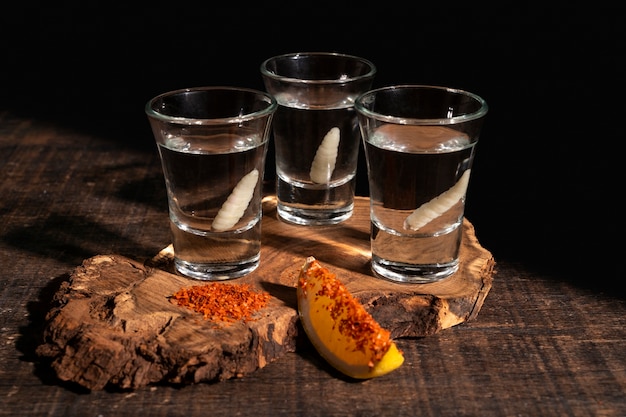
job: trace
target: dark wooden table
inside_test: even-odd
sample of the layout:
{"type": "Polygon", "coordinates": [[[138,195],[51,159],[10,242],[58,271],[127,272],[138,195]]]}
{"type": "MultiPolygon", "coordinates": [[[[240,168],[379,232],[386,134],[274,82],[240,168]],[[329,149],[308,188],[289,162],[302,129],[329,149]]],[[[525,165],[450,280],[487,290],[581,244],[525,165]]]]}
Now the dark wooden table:
{"type": "Polygon", "coordinates": [[[133,392],[88,391],[59,381],[49,367],[34,354],[41,341],[44,320],[52,294],[82,260],[98,254],[119,254],[139,260],[149,259],[169,243],[165,189],[156,149],[134,147],[119,125],[119,141],[71,127],[0,112],[0,258],[2,265],[0,297],[0,415],[93,416],[216,416],[220,415],[239,416],[380,416],[445,416],[626,416],[626,302],[622,295],[579,286],[527,267],[524,263],[497,259],[493,286],[477,318],[429,337],[398,340],[407,360],[401,368],[385,377],[354,383],[341,378],[307,345],[246,377],[213,384],[179,386],[151,386],[133,392]]]}

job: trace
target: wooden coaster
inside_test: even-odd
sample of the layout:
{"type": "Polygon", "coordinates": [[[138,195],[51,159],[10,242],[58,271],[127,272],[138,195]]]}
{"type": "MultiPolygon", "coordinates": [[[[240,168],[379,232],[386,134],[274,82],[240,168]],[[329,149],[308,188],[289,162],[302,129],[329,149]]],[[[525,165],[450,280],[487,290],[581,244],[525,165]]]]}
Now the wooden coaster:
{"type": "Polygon", "coordinates": [[[308,256],[313,256],[334,273],[363,304],[373,317],[396,338],[428,336],[450,327],[476,318],[491,287],[495,263],[491,254],[478,243],[472,224],[464,220],[460,267],[458,272],[444,281],[428,284],[400,284],[373,277],[370,267],[369,230],[369,199],[357,197],[354,215],[340,226],[306,227],[287,224],[277,219],[275,199],[269,197],[264,200],[263,234],[260,267],[248,276],[223,283],[249,284],[252,289],[268,292],[271,296],[270,304],[258,312],[252,321],[221,324],[205,320],[200,314],[172,303],[169,298],[181,288],[205,283],[173,273],[171,246],[145,264],[119,255],[99,255],[85,260],[55,294],[55,303],[46,318],[45,342],[36,349],[39,355],[51,360],[51,366],[61,380],[75,382],[91,390],[109,388],[134,389],[157,383],[183,384],[220,381],[248,374],[296,349],[298,335],[304,335],[299,326],[295,285],[299,271],[308,256]]]}

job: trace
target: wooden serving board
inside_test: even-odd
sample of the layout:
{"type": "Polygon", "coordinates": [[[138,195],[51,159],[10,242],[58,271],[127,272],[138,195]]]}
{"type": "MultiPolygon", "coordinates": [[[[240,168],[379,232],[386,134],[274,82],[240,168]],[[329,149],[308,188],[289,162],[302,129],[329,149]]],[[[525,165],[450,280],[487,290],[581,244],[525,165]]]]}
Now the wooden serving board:
{"type": "Polygon", "coordinates": [[[144,263],[118,255],[101,255],[86,259],[56,293],[55,304],[46,317],[45,342],[36,349],[39,355],[50,360],[53,369],[61,380],[75,382],[91,390],[110,388],[133,389],[156,383],[182,384],[220,381],[248,374],[296,349],[298,337],[304,334],[299,326],[295,286],[300,268],[308,256],[313,256],[334,273],[364,305],[376,320],[396,338],[428,336],[476,317],[491,287],[495,263],[491,254],[479,244],[470,221],[464,220],[460,270],[456,274],[441,282],[429,284],[400,284],[373,277],[370,267],[369,230],[369,199],[357,197],[354,215],[340,226],[306,227],[287,224],[277,219],[275,198],[269,197],[264,200],[263,232],[260,267],[248,276],[224,283],[249,283],[253,289],[269,292],[272,296],[269,305],[257,313],[253,321],[221,325],[204,320],[201,315],[171,302],[169,297],[181,288],[204,283],[178,275],[173,271],[171,247],[166,248],[153,259],[144,263]]]}

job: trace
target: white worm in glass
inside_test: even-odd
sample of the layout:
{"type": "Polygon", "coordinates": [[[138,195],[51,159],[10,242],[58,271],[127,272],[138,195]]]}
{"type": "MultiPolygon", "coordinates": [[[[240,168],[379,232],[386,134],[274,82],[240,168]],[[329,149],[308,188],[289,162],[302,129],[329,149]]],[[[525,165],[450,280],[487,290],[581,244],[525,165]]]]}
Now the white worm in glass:
{"type": "Polygon", "coordinates": [[[313,182],[321,184],[328,183],[330,180],[335,167],[340,139],[340,129],[334,126],[325,136],[318,148],[310,169],[310,177],[313,182]]]}
{"type": "Polygon", "coordinates": [[[259,177],[259,171],[254,169],[243,177],[238,183],[220,209],[215,218],[212,224],[212,230],[219,232],[232,228],[239,220],[243,215],[253,197],[254,193],[259,177]]]}
{"type": "Polygon", "coordinates": [[[416,231],[444,213],[456,204],[459,200],[463,198],[467,190],[470,174],[470,169],[467,169],[462,175],[455,185],[438,196],[423,204],[412,212],[404,221],[404,228],[416,231]]]}

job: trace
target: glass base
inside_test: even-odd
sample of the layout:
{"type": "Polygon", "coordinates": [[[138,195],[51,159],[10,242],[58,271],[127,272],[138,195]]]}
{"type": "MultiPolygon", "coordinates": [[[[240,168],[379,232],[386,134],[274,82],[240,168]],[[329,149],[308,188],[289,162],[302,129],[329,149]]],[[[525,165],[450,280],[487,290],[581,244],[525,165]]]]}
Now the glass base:
{"type": "Polygon", "coordinates": [[[445,264],[423,265],[406,264],[388,261],[372,255],[372,270],[377,277],[396,282],[405,283],[423,284],[441,281],[449,277],[458,271],[459,266],[458,260],[445,264]]]}
{"type": "Polygon", "coordinates": [[[286,222],[299,225],[320,226],[337,224],[343,222],[352,216],[354,204],[338,209],[332,210],[296,208],[283,205],[278,201],[277,207],[277,211],[280,218],[286,222]]]}
{"type": "Polygon", "coordinates": [[[219,281],[232,279],[241,277],[246,275],[258,268],[260,261],[260,256],[257,256],[247,261],[234,263],[207,264],[205,263],[192,263],[175,258],[175,267],[177,271],[186,276],[195,279],[205,281],[219,281]]]}

